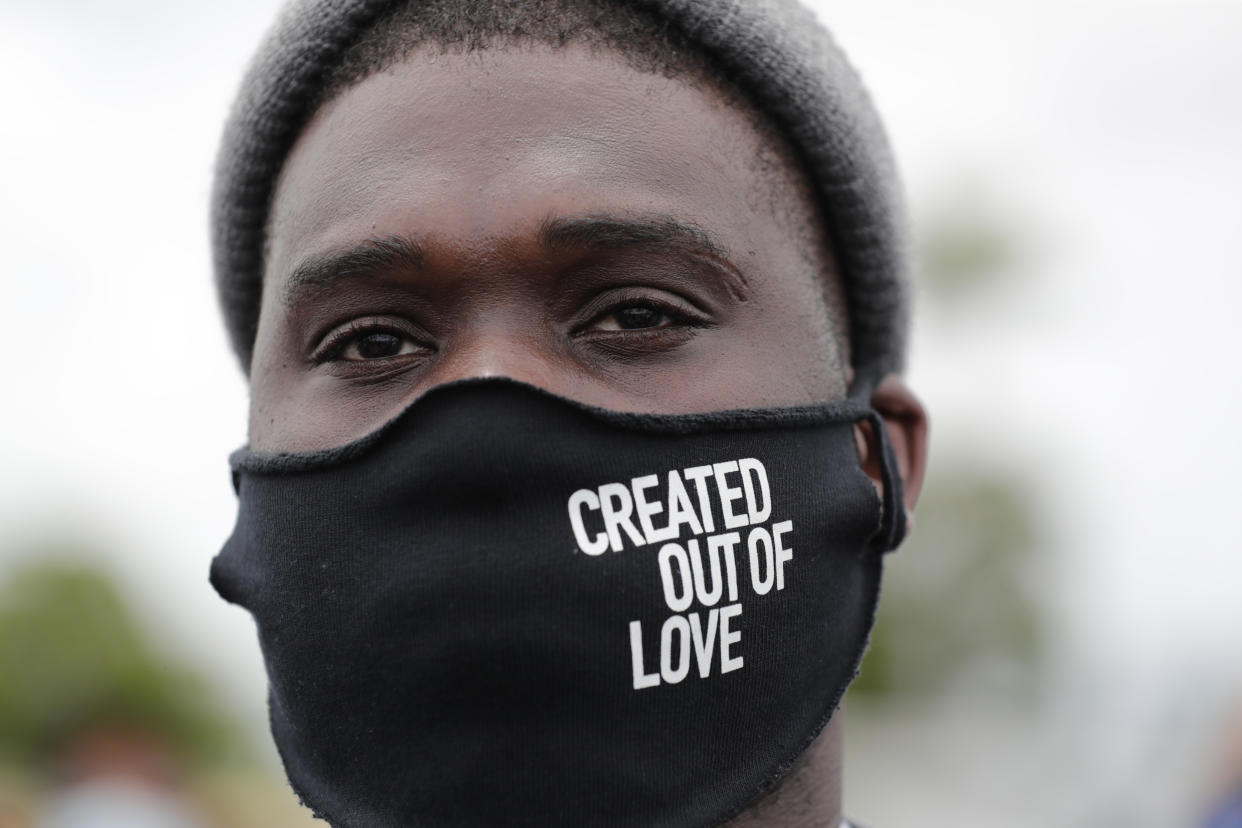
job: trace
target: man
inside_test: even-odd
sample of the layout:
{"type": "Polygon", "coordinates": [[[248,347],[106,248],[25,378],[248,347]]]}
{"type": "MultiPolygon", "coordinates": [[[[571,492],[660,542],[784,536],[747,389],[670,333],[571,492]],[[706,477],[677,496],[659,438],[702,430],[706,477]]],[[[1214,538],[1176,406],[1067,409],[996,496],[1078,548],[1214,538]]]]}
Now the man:
{"type": "Polygon", "coordinates": [[[243,507],[235,534],[212,568],[217,590],[255,613],[269,669],[273,732],[293,785],[307,805],[336,825],[634,825],[835,826],[842,824],[839,698],[855,671],[873,615],[880,553],[896,545],[923,478],[925,415],[900,378],[905,320],[900,207],[882,133],[854,74],[807,13],[782,3],[598,0],[371,2],[302,2],[285,13],[254,63],[221,148],[213,221],[222,307],[252,386],[249,450],[233,457],[243,507]]]}

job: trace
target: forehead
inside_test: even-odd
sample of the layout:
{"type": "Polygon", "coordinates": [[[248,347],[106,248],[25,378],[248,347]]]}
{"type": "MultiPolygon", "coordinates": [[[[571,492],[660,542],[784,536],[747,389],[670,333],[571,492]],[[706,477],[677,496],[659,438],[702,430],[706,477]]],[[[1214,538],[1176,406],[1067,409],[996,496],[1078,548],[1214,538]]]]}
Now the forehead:
{"type": "Polygon", "coordinates": [[[790,199],[797,192],[745,113],[708,84],[640,72],[615,55],[572,45],[558,49],[534,46],[457,54],[415,53],[411,58],[348,89],[320,110],[300,137],[284,168],[271,208],[267,282],[277,282],[299,259],[384,233],[420,235],[460,245],[491,240],[531,228],[550,216],[607,212],[669,215],[704,228],[734,255],[744,258],[763,246],[790,240],[791,229],[774,208],[773,190],[785,178],[790,199]]]}

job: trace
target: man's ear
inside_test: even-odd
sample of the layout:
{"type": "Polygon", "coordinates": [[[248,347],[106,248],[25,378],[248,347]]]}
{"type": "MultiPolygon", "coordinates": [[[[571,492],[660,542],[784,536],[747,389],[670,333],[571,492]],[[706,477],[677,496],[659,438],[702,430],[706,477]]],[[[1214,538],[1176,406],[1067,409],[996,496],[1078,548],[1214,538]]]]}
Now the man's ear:
{"type": "MultiPolygon", "coordinates": [[[[871,405],[882,417],[901,475],[908,526],[912,525],[914,508],[920,494],[926,467],[928,421],[925,409],[897,374],[888,374],[878,385],[871,398],[871,405]]],[[[878,489],[882,490],[880,455],[872,430],[867,424],[855,425],[860,464],[878,489]]]]}

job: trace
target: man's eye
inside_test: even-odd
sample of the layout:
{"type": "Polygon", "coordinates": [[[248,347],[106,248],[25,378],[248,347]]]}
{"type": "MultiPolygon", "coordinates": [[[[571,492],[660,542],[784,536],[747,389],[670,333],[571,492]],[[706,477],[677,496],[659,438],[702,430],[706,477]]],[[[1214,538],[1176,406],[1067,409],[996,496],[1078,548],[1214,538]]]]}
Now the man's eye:
{"type": "Polygon", "coordinates": [[[344,358],[369,359],[378,359],[396,356],[412,352],[414,348],[413,344],[404,337],[388,332],[375,332],[358,337],[345,348],[343,354],[344,358]]]}
{"type": "Polygon", "coordinates": [[[382,360],[416,353],[422,350],[422,346],[407,334],[398,331],[373,328],[369,330],[345,331],[334,342],[330,342],[325,354],[326,359],[356,362],[382,360]]]}
{"type": "Polygon", "coordinates": [[[599,318],[593,327],[597,330],[608,331],[638,330],[651,329],[663,327],[675,321],[671,315],[662,309],[650,305],[640,304],[632,304],[617,308],[599,318]]]}

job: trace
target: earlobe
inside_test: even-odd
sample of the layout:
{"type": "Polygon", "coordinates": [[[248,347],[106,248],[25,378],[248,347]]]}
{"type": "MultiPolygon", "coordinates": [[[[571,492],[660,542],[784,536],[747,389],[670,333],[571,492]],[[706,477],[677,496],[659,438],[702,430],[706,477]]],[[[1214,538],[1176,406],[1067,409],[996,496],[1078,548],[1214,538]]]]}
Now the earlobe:
{"type": "MultiPolygon", "coordinates": [[[[888,374],[878,385],[871,398],[871,405],[881,416],[896,459],[901,477],[908,525],[912,524],[913,512],[921,490],[926,467],[928,421],[924,408],[898,374],[888,374]]],[[[875,436],[867,425],[855,426],[861,466],[878,488],[882,487],[879,454],[875,444],[875,436]]]]}

